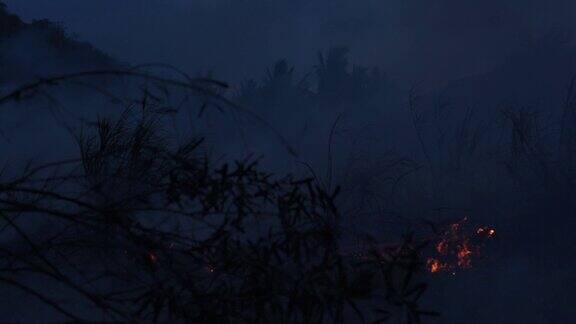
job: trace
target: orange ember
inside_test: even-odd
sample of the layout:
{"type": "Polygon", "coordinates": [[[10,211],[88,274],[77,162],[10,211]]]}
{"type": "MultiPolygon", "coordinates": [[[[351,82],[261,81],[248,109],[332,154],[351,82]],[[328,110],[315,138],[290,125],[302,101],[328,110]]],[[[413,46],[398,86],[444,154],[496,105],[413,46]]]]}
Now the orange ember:
{"type": "Polygon", "coordinates": [[[485,227],[481,227],[477,229],[476,234],[478,234],[480,236],[485,235],[483,236],[492,237],[495,235],[496,231],[492,228],[485,227]]]}
{"type": "Polygon", "coordinates": [[[457,250],[458,266],[462,268],[466,268],[470,267],[472,251],[469,249],[467,240],[462,245],[457,247],[458,251],[457,250]]]}
{"type": "Polygon", "coordinates": [[[436,246],[436,251],[441,254],[445,254],[447,251],[448,246],[445,241],[440,241],[436,246]]]}
{"type": "Polygon", "coordinates": [[[158,259],[157,255],[152,251],[151,250],[148,254],[148,258],[151,263],[153,264],[157,263],[158,259]]]}
{"type": "Polygon", "coordinates": [[[473,231],[476,235],[470,235],[466,230],[464,226],[468,219],[465,218],[460,221],[449,225],[446,231],[437,236],[439,241],[435,244],[435,251],[436,255],[429,257],[426,264],[427,268],[430,273],[437,273],[443,271],[448,271],[454,275],[457,269],[462,269],[471,268],[473,261],[473,257],[476,258],[480,256],[485,239],[494,237],[496,232],[493,228],[485,227],[480,227],[473,231]]]}
{"type": "Polygon", "coordinates": [[[436,273],[446,267],[446,265],[441,263],[439,260],[432,258],[428,260],[427,265],[428,270],[432,273],[436,273]]]}

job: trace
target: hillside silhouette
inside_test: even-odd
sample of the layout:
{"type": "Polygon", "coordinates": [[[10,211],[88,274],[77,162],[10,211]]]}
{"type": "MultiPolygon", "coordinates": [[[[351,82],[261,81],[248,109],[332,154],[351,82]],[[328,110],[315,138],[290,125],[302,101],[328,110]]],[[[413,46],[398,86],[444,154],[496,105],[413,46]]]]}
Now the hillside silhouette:
{"type": "Polygon", "coordinates": [[[0,70],[2,71],[1,82],[23,81],[53,73],[84,69],[118,66],[118,62],[103,52],[97,49],[87,42],[80,41],[68,33],[61,24],[45,19],[24,22],[18,15],[12,14],[4,3],[0,1],[0,70]]]}

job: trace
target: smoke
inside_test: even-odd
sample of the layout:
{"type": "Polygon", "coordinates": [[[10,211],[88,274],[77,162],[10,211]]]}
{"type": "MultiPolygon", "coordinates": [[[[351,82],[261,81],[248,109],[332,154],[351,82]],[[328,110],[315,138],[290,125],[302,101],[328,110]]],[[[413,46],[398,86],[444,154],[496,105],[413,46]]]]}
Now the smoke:
{"type": "MultiPolygon", "coordinates": [[[[316,53],[331,46],[344,45],[351,47],[351,61],[365,66],[380,66],[392,82],[408,85],[420,80],[436,87],[462,77],[468,78],[452,85],[448,94],[463,98],[481,114],[498,109],[499,101],[512,96],[520,103],[543,104],[539,108],[548,113],[559,107],[565,96],[564,86],[574,65],[572,49],[546,45],[535,49],[527,45],[553,31],[568,36],[574,31],[574,1],[498,0],[403,0],[377,1],[315,0],[311,1],[233,0],[105,0],[93,1],[5,0],[10,9],[25,19],[46,18],[62,22],[68,30],[120,60],[132,63],[153,62],[169,63],[193,74],[213,72],[215,77],[236,83],[245,78],[261,79],[264,71],[280,58],[287,58],[299,77],[309,71],[317,61],[316,53]]],[[[449,291],[462,298],[456,303],[452,295],[438,296],[437,306],[452,319],[505,322],[528,307],[532,312],[524,318],[542,322],[562,322],[559,311],[568,309],[567,292],[556,291],[568,282],[568,273],[574,264],[553,264],[550,260],[561,259],[562,251],[574,241],[564,233],[574,226],[565,226],[571,213],[548,202],[535,202],[536,208],[522,200],[525,190],[539,194],[544,190],[531,181],[520,191],[500,162],[472,156],[461,170],[447,164],[437,172],[452,172],[440,188],[447,206],[471,207],[480,220],[493,222],[508,248],[492,268],[437,284],[439,294],[449,291]],[[495,320],[480,312],[482,308],[507,315],[495,320]],[[526,209],[534,212],[528,217],[519,216],[526,209]],[[554,213],[554,222],[542,218],[554,213]],[[530,297],[532,291],[539,291],[541,295],[530,297]]],[[[378,192],[390,178],[378,172],[396,162],[384,154],[391,147],[410,154],[427,168],[406,107],[404,91],[388,90],[368,103],[309,102],[297,95],[272,95],[265,105],[254,105],[298,150],[300,160],[311,161],[315,169],[325,171],[331,139],[333,159],[345,166],[350,160],[358,170],[350,175],[350,185],[378,192]]],[[[402,216],[427,215],[439,202],[430,197],[431,175],[414,171],[393,188],[392,207],[402,211],[402,216]]],[[[37,71],[47,73],[70,67],[63,62],[46,65],[40,63],[43,56],[54,57],[54,52],[27,36],[5,44],[5,55],[13,60],[11,64],[28,68],[27,75],[37,71]],[[34,49],[20,56],[18,50],[26,47],[34,49]]],[[[30,119],[33,113],[22,111],[18,118],[13,116],[12,128],[30,141],[27,152],[40,148],[48,133],[55,134],[43,118],[30,119]],[[27,128],[21,127],[25,122],[32,122],[27,128]]],[[[294,161],[262,128],[253,129],[245,133],[256,151],[271,156],[272,164],[281,168],[294,161]]],[[[225,151],[243,151],[243,141],[232,122],[226,127],[215,128],[208,125],[203,130],[217,133],[213,141],[225,151]]],[[[509,133],[499,131],[493,119],[483,118],[489,130],[505,138],[509,133]]],[[[451,154],[449,145],[444,142],[437,146],[447,152],[435,152],[438,163],[451,154]]],[[[428,146],[437,145],[433,130],[423,135],[428,146]]],[[[427,97],[424,109],[433,110],[433,98],[427,97]]],[[[366,219],[367,224],[377,227],[383,219],[366,219]]],[[[99,104],[89,102],[81,108],[87,112],[99,104]]],[[[4,150],[14,152],[21,144],[13,144],[4,150]]],[[[62,142],[63,131],[50,142],[62,142]]],[[[456,114],[449,124],[463,116],[456,114]]],[[[448,131],[443,123],[438,131],[448,131]]]]}

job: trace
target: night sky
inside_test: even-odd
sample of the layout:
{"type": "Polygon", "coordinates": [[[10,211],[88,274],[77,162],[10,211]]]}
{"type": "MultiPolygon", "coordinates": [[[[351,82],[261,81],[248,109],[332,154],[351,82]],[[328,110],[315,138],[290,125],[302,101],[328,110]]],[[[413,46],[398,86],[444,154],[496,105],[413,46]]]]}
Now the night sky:
{"type": "MultiPolygon", "coordinates": [[[[293,82],[305,79],[310,92],[320,92],[315,76],[320,53],[326,54],[330,47],[348,46],[349,72],[353,66],[378,67],[386,82],[371,95],[355,95],[317,100],[289,92],[273,92],[258,96],[230,94],[231,98],[257,113],[288,141],[298,155],[289,154],[267,128],[249,119],[243,120],[244,131],[216,126],[219,116],[194,130],[204,134],[216,153],[231,159],[248,153],[263,157],[264,165],[275,172],[306,173],[305,162],[324,175],[329,166],[335,181],[351,191],[342,207],[361,206],[367,211],[353,216],[349,223],[382,238],[412,227],[421,232],[423,222],[456,222],[467,216],[473,232],[482,225],[495,229],[496,233],[472,267],[453,275],[449,271],[432,275],[423,302],[443,315],[439,320],[425,319],[423,323],[573,323],[576,319],[576,248],[576,157],[572,156],[576,148],[576,100],[569,94],[570,79],[576,75],[576,2],[568,0],[547,1],[527,0],[353,0],[5,0],[8,10],[27,21],[44,18],[61,23],[70,36],[90,44],[124,66],[154,62],[170,64],[192,75],[207,75],[230,83],[234,93],[247,79],[262,82],[281,58],[294,67],[293,82]],[[389,161],[405,157],[421,167],[396,181],[386,180],[406,171],[389,161]],[[417,109],[425,116],[420,125],[410,113],[410,92],[418,91],[417,109]],[[519,139],[516,129],[530,129],[519,139]]],[[[61,120],[48,122],[49,112],[37,114],[29,108],[19,112],[2,111],[4,132],[10,139],[0,151],[5,162],[20,163],[29,157],[47,161],[59,154],[70,154],[73,143],[59,127],[61,120]],[[50,150],[40,143],[51,140],[50,150]]],[[[65,59],[32,36],[25,35],[0,42],[1,65],[18,67],[17,77],[2,77],[3,88],[62,71],[81,71],[84,62],[65,59]]],[[[92,116],[101,102],[83,98],[84,93],[62,92],[78,115],[92,116]]],[[[35,321],[34,317],[2,316],[4,306],[0,306],[0,321],[35,321]]],[[[9,306],[19,309],[13,300],[9,306]]]]}

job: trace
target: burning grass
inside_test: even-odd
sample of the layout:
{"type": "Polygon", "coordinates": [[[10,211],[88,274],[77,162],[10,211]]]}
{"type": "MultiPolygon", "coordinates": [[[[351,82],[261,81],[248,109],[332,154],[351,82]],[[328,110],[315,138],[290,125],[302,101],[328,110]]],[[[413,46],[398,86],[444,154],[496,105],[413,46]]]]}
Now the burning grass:
{"type": "Polygon", "coordinates": [[[433,240],[435,242],[433,252],[428,256],[426,264],[427,270],[431,273],[437,273],[446,272],[454,274],[458,271],[471,268],[476,262],[480,262],[483,258],[483,250],[488,241],[496,236],[496,232],[494,228],[486,226],[477,227],[475,230],[469,226],[467,216],[461,220],[450,225],[433,240]]]}

